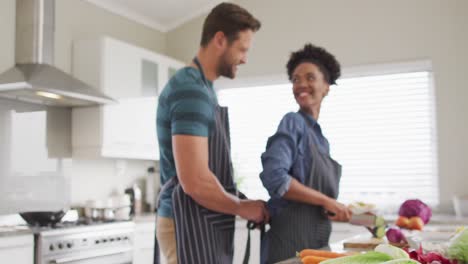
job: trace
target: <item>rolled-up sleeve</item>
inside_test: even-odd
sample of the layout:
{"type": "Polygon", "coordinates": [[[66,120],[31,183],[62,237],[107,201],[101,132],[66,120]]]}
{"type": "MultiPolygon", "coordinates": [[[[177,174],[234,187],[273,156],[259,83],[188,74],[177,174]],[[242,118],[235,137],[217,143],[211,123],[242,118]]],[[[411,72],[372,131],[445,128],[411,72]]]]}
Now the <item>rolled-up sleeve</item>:
{"type": "Polygon", "coordinates": [[[272,198],[280,198],[288,191],[292,179],[288,172],[289,172],[297,154],[298,154],[297,143],[299,139],[299,131],[296,117],[295,117],[294,113],[289,113],[283,117],[279,125],[276,133],[268,139],[266,150],[262,155],[261,158],[263,170],[260,174],[261,181],[269,193],[272,198]]]}

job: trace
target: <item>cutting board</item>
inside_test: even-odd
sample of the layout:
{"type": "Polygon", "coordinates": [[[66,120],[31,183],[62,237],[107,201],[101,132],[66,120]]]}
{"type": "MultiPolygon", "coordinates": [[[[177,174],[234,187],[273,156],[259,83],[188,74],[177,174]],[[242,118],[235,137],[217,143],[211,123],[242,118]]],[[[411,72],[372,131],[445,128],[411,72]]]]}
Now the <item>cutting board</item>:
{"type": "Polygon", "coordinates": [[[355,238],[348,240],[344,240],[343,245],[344,249],[357,249],[368,250],[372,250],[380,244],[386,243],[383,239],[362,237],[364,238],[355,238]]]}
{"type": "Polygon", "coordinates": [[[280,262],[274,263],[277,264],[300,264],[302,263],[300,258],[296,257],[293,257],[295,258],[291,258],[280,262]]]}

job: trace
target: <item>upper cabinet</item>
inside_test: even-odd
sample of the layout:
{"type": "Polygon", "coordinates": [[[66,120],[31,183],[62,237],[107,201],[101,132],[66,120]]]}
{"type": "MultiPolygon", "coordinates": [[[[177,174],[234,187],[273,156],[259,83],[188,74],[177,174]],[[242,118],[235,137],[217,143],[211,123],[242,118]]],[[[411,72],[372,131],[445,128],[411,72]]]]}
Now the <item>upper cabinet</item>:
{"type": "Polygon", "coordinates": [[[91,158],[100,157],[159,160],[159,152],[156,133],[156,112],[158,95],[171,76],[180,68],[184,66],[183,63],[163,55],[107,37],[95,39],[78,41],[74,43],[73,54],[73,72],[74,76],[96,87],[118,102],[114,104],[90,107],[72,108],[72,145],[74,157],[91,158]]]}

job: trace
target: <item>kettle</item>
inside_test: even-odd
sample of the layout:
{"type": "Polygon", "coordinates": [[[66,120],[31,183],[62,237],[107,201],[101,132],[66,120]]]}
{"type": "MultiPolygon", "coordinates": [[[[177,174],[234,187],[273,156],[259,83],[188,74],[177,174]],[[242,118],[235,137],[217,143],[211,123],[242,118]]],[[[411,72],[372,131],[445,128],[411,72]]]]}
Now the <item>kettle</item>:
{"type": "Polygon", "coordinates": [[[159,171],[154,168],[156,167],[150,167],[147,169],[146,184],[145,201],[146,203],[149,207],[149,211],[151,212],[155,212],[156,202],[159,192],[160,179],[159,178],[159,171]]]}
{"type": "Polygon", "coordinates": [[[131,205],[131,209],[130,214],[134,216],[137,215],[141,215],[142,213],[142,193],[141,189],[137,184],[133,184],[133,186],[129,188],[125,189],[125,193],[129,195],[130,197],[131,205]]]}

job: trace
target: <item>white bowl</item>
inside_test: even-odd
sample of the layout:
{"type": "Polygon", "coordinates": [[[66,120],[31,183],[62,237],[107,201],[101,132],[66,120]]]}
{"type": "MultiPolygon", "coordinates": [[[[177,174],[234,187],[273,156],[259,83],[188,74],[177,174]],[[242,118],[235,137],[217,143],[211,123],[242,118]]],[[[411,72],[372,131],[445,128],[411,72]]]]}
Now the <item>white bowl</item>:
{"type": "Polygon", "coordinates": [[[130,206],[128,206],[124,207],[116,208],[114,211],[114,216],[115,220],[129,220],[130,218],[130,214],[131,210],[130,206]]]}
{"type": "Polygon", "coordinates": [[[127,194],[124,194],[120,195],[112,196],[113,203],[113,207],[115,208],[126,207],[131,205],[131,200],[129,195],[127,194]]]}

